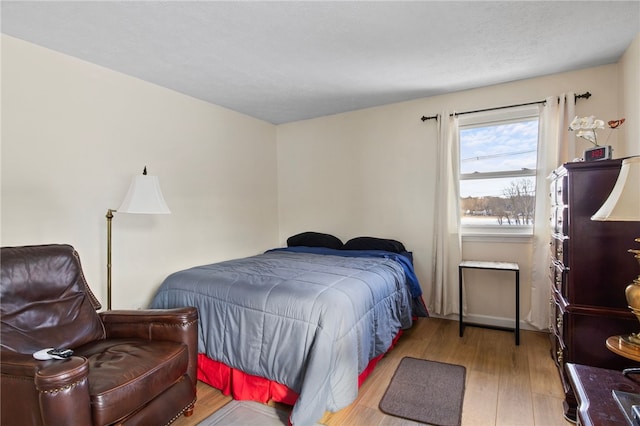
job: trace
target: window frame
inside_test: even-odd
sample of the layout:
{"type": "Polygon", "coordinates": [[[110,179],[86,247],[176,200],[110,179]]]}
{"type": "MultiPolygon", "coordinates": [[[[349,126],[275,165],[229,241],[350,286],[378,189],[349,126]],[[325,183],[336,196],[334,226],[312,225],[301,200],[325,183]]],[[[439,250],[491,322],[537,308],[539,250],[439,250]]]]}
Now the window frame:
{"type": "MultiPolygon", "coordinates": [[[[459,173],[458,180],[458,191],[460,191],[460,183],[465,180],[478,180],[482,179],[534,177],[534,189],[537,189],[538,157],[540,146],[540,106],[536,104],[523,106],[484,111],[460,115],[458,119],[458,135],[459,153],[461,143],[460,132],[467,129],[487,127],[497,125],[517,123],[525,121],[536,120],[538,124],[538,134],[536,146],[536,168],[507,171],[487,172],[459,173]]],[[[500,238],[504,237],[513,238],[533,238],[533,225],[511,225],[507,226],[491,225],[474,225],[462,223],[463,212],[460,208],[460,233],[462,237],[483,237],[500,238]]],[[[537,201],[537,196],[542,194],[535,193],[534,198],[534,206],[537,201]]]]}

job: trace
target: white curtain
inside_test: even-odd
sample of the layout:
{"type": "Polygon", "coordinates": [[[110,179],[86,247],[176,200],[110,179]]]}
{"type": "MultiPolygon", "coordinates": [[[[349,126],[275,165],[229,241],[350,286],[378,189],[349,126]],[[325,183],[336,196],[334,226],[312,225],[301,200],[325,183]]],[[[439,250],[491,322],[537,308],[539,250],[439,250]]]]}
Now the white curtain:
{"type": "Polygon", "coordinates": [[[547,98],[540,115],[539,126],[538,170],[536,178],[536,205],[534,229],[531,287],[531,307],[527,317],[527,323],[539,329],[546,329],[549,325],[549,311],[551,292],[549,280],[550,251],[549,247],[551,232],[549,218],[550,207],[549,189],[550,181],[548,177],[560,164],[571,161],[575,151],[575,138],[568,128],[575,115],[575,93],[567,93],[557,97],[551,97],[547,98]]]}
{"type": "Polygon", "coordinates": [[[461,245],[459,207],[459,190],[457,182],[459,173],[459,144],[458,119],[457,115],[450,116],[447,110],[438,116],[437,165],[435,206],[434,213],[434,239],[433,262],[434,266],[429,310],[438,315],[446,315],[459,312],[457,300],[458,272],[458,266],[461,260],[461,245]]]}

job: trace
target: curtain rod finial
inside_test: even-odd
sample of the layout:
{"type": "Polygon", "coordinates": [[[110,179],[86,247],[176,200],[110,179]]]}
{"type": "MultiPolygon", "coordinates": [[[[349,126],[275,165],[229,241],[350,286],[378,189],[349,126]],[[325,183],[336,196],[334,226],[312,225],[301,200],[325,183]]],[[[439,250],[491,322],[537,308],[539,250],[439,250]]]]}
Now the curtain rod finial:
{"type": "Polygon", "coordinates": [[[588,99],[593,95],[588,91],[582,94],[576,95],[575,94],[575,99],[588,99]]]}

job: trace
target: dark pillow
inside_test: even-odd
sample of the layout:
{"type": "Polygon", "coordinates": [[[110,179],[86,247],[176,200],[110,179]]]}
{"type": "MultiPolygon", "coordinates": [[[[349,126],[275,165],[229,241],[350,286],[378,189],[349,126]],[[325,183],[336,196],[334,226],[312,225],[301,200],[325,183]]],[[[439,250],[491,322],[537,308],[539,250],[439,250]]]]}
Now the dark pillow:
{"type": "Polygon", "coordinates": [[[287,246],[290,247],[299,246],[318,247],[322,247],[334,249],[338,249],[342,248],[343,244],[341,240],[333,235],[315,232],[304,232],[287,238],[287,246]]]}
{"type": "Polygon", "coordinates": [[[407,252],[402,242],[391,239],[386,239],[371,237],[358,237],[350,240],[343,245],[342,249],[347,250],[382,250],[397,253],[407,252]]]}

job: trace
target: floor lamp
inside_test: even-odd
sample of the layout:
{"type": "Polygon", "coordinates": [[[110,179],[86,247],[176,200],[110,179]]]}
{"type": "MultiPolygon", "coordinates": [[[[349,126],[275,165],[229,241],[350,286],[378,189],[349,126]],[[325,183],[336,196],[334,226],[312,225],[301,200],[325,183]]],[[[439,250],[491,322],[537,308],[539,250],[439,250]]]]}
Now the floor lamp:
{"type": "Polygon", "coordinates": [[[111,311],[111,243],[111,228],[113,213],[117,212],[122,213],[149,214],[169,214],[171,213],[163,197],[160,186],[158,176],[147,175],[146,165],[141,175],[134,176],[124,200],[118,209],[108,209],[106,214],[107,224],[107,309],[111,311]]]}

